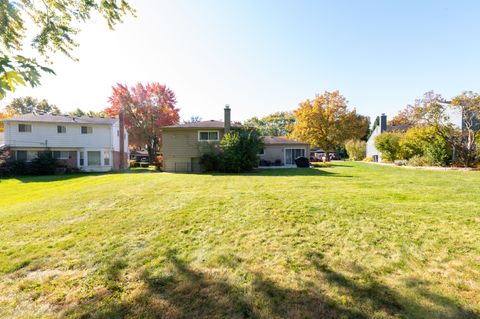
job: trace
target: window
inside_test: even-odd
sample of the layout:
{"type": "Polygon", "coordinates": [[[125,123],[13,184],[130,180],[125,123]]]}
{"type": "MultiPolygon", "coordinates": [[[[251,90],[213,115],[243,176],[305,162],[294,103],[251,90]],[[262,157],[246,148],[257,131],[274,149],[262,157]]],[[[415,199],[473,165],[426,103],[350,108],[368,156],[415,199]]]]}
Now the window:
{"type": "Polygon", "coordinates": [[[82,126],[81,129],[81,133],[84,134],[91,134],[93,133],[93,129],[92,127],[82,126]]]}
{"type": "Polygon", "coordinates": [[[31,132],[32,130],[32,126],[29,124],[18,124],[19,133],[20,132],[31,132]]]}
{"type": "Polygon", "coordinates": [[[16,153],[16,159],[19,161],[26,161],[27,159],[27,151],[22,151],[18,150],[16,153]]]}
{"type": "Polygon", "coordinates": [[[79,158],[80,162],[80,166],[84,166],[84,153],[85,152],[81,151],[78,153],[80,154],[79,158]]]}
{"type": "Polygon", "coordinates": [[[62,126],[61,125],[57,126],[57,133],[66,133],[66,126],[62,126]]]}
{"type": "Polygon", "coordinates": [[[107,150],[107,152],[104,152],[104,165],[108,165],[106,166],[110,165],[110,154],[107,150]]]}
{"type": "Polygon", "coordinates": [[[258,152],[258,155],[264,155],[264,148],[260,148],[258,152]]]}
{"type": "Polygon", "coordinates": [[[299,158],[297,157],[305,156],[305,149],[285,149],[285,164],[287,165],[291,165],[295,164],[295,159],[299,158]]]}
{"type": "Polygon", "coordinates": [[[201,141],[218,141],[219,139],[219,132],[217,131],[199,131],[198,136],[198,140],[201,141]]]}
{"type": "Polygon", "coordinates": [[[31,151],[20,150],[16,151],[16,159],[20,161],[30,162],[31,161],[35,158],[38,157],[38,151],[31,151]]]}
{"type": "Polygon", "coordinates": [[[56,159],[69,159],[69,152],[67,151],[53,151],[53,157],[56,159]]]}
{"type": "Polygon", "coordinates": [[[88,166],[93,166],[97,165],[97,166],[101,165],[101,158],[100,151],[89,151],[87,152],[88,160],[88,166]]]}

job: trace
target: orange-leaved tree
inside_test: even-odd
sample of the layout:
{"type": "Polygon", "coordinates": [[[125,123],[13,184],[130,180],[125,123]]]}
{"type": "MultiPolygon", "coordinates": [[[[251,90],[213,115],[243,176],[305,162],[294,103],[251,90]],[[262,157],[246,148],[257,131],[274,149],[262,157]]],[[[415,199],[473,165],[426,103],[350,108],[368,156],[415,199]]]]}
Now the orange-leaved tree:
{"type": "Polygon", "coordinates": [[[129,136],[130,144],[142,147],[146,145],[149,154],[150,162],[154,161],[156,153],[159,149],[161,134],[161,126],[172,125],[179,122],[179,109],[175,107],[177,102],[174,92],[164,85],[157,83],[148,83],[145,85],[138,83],[130,88],[125,85],[119,84],[113,88],[113,93],[109,99],[110,107],[105,108],[105,113],[111,116],[116,116],[123,111],[125,123],[129,136]]]}
{"type": "Polygon", "coordinates": [[[316,96],[314,100],[307,100],[299,104],[299,108],[294,111],[296,122],[290,135],[291,136],[314,146],[322,148],[326,153],[327,161],[329,157],[328,153],[342,147],[347,140],[354,139],[359,139],[365,136],[368,130],[369,122],[367,117],[357,114],[356,109],[348,110],[347,100],[337,91],[324,93],[316,96]]]}

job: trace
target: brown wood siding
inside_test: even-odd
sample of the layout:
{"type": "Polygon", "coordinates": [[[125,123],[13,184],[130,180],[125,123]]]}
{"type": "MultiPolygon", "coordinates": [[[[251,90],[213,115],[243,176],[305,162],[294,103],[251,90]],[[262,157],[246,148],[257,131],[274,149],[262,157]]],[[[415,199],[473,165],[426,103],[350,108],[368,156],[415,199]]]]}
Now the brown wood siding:
{"type": "Polygon", "coordinates": [[[163,170],[169,172],[190,172],[192,169],[192,158],[199,158],[205,153],[217,150],[218,148],[219,142],[198,142],[198,131],[219,131],[219,139],[223,138],[223,129],[164,129],[162,133],[162,147],[161,152],[163,155],[163,170]]]}

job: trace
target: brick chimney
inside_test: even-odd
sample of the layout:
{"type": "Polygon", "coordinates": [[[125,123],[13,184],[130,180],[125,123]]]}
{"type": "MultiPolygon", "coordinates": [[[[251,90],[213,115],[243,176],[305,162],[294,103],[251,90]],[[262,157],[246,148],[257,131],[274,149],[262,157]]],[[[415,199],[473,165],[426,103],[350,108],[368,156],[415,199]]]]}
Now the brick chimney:
{"type": "Polygon", "coordinates": [[[228,133],[230,131],[231,127],[231,112],[230,108],[228,104],[225,105],[224,114],[224,129],[225,133],[228,133]]]}
{"type": "Polygon", "coordinates": [[[386,117],[385,113],[382,113],[380,117],[380,131],[381,133],[385,131],[386,131],[387,127],[387,115],[386,117]]]}

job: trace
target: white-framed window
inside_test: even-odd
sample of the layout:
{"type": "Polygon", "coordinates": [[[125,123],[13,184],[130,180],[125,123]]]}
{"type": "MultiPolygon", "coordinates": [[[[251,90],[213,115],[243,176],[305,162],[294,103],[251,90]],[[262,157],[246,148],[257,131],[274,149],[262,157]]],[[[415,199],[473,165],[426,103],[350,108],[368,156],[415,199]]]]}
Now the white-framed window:
{"type": "Polygon", "coordinates": [[[64,160],[69,159],[69,152],[67,151],[53,151],[53,158],[58,159],[64,160]]]}
{"type": "Polygon", "coordinates": [[[16,153],[16,159],[20,161],[22,161],[29,162],[38,157],[38,151],[31,151],[21,150],[17,150],[16,153]]]}
{"type": "Polygon", "coordinates": [[[219,131],[199,131],[198,134],[198,140],[201,141],[218,141],[219,139],[219,131]]]}
{"type": "Polygon", "coordinates": [[[101,152],[99,151],[88,151],[87,154],[87,158],[88,166],[100,166],[101,164],[101,152]]]}
{"type": "Polygon", "coordinates": [[[104,165],[108,166],[109,164],[110,166],[110,152],[106,151],[108,152],[104,152],[104,165]]]}
{"type": "Polygon", "coordinates": [[[57,128],[57,133],[62,134],[62,133],[66,133],[66,126],[58,125],[57,128]]]}
{"type": "Polygon", "coordinates": [[[24,132],[32,132],[32,125],[30,124],[18,124],[18,131],[23,133],[24,132]]]}
{"type": "Polygon", "coordinates": [[[84,134],[92,134],[93,132],[93,127],[87,126],[82,126],[81,129],[81,133],[84,134]]]}
{"type": "Polygon", "coordinates": [[[80,154],[79,158],[80,162],[80,166],[84,166],[84,153],[85,152],[81,151],[78,153],[80,154]]]}
{"type": "Polygon", "coordinates": [[[264,148],[263,147],[258,150],[258,154],[256,155],[264,155],[265,153],[264,152],[264,148]]]}

